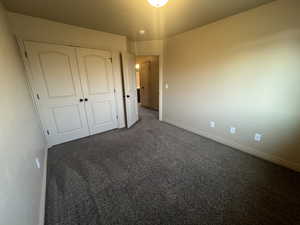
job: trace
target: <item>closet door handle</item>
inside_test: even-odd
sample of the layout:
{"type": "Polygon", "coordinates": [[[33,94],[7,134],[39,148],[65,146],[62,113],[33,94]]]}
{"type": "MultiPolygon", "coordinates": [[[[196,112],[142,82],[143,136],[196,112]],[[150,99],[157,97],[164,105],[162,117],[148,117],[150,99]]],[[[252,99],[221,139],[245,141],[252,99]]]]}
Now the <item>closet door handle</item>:
{"type": "Polygon", "coordinates": [[[85,100],[83,99],[78,100],[81,102],[82,102],[85,100]]]}
{"type": "Polygon", "coordinates": [[[88,98],[85,98],[84,101],[87,102],[88,100],[88,98]]]}

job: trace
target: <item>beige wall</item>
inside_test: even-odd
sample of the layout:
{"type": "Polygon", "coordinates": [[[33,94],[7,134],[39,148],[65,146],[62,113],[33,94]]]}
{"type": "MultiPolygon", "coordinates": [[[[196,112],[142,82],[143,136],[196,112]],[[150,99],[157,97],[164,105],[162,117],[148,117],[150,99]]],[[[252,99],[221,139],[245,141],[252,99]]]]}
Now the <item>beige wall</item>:
{"type": "Polygon", "coordinates": [[[41,168],[43,168],[45,153],[44,149],[45,145],[44,140],[34,108],[26,84],[23,65],[19,55],[16,43],[13,37],[9,32],[4,10],[0,2],[0,94],[2,97],[0,113],[0,212],[0,225],[38,225],[39,219],[43,171],[35,168],[34,158],[39,157],[41,162],[41,168]]]}
{"type": "Polygon", "coordinates": [[[178,35],[167,40],[164,55],[165,59],[164,83],[169,85],[169,89],[164,89],[163,120],[235,147],[258,156],[295,169],[300,170],[300,29],[300,0],[279,0],[272,3],[191,31],[178,35]],[[254,142],[253,137],[256,132],[263,134],[262,143],[254,142]],[[232,135],[228,132],[229,126],[235,126],[238,134],[232,135]],[[215,129],[209,128],[209,121],[216,121],[215,129]]]}
{"type": "Polygon", "coordinates": [[[123,98],[120,65],[120,52],[127,50],[127,40],[125,36],[117,35],[79,27],[56,22],[20,14],[8,12],[9,22],[12,28],[13,33],[19,38],[24,40],[28,40],[51,43],[84,47],[111,51],[113,56],[113,67],[115,82],[117,101],[117,111],[119,119],[119,126],[120,128],[125,126],[125,121],[123,103],[123,98]]]}
{"type": "Polygon", "coordinates": [[[127,51],[132,54],[135,54],[135,41],[130,41],[132,40],[127,39],[127,51]]]}
{"type": "Polygon", "coordinates": [[[93,48],[99,48],[105,50],[114,50],[125,51],[127,48],[127,40],[125,36],[118,35],[79,27],[65,24],[48,20],[16,13],[8,12],[9,21],[13,31],[17,36],[27,40],[39,41],[55,43],[75,45],[93,48]]]}
{"type": "Polygon", "coordinates": [[[154,40],[150,41],[140,41],[134,42],[134,44],[131,43],[131,49],[134,48],[135,54],[138,55],[161,55],[163,52],[163,44],[164,44],[163,40],[154,40]]]}

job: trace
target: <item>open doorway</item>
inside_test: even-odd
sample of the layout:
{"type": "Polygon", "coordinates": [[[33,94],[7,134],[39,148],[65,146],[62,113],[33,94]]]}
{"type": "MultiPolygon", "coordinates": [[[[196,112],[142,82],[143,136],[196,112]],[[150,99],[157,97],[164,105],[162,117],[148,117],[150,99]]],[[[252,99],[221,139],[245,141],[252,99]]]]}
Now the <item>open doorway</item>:
{"type": "Polygon", "coordinates": [[[136,78],[138,97],[139,106],[141,110],[146,109],[157,111],[159,110],[159,56],[136,56],[136,78]]]}

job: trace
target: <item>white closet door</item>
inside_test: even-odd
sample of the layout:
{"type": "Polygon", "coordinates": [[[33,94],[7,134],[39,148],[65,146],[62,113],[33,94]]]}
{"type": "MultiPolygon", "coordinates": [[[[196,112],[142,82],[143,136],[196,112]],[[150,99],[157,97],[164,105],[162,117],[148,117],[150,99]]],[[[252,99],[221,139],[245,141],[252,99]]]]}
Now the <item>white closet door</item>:
{"type": "Polygon", "coordinates": [[[127,53],[122,53],[123,70],[125,94],[126,114],[127,126],[128,128],[135,124],[138,120],[138,110],[137,89],[136,80],[135,61],[135,57],[133,54],[127,53]]]}
{"type": "Polygon", "coordinates": [[[40,114],[48,141],[50,145],[58,144],[83,137],[88,136],[89,134],[82,93],[79,74],[76,57],[76,52],[75,48],[64,46],[31,42],[25,42],[25,46],[28,54],[28,58],[32,72],[31,83],[37,98],[37,103],[40,114]]]}
{"type": "Polygon", "coordinates": [[[91,134],[101,133],[109,130],[117,128],[118,125],[116,109],[116,103],[114,87],[114,83],[111,58],[112,56],[110,52],[90,49],[77,48],[77,52],[78,60],[80,71],[81,81],[85,100],[85,104],[88,120],[88,122],[91,134]]]}

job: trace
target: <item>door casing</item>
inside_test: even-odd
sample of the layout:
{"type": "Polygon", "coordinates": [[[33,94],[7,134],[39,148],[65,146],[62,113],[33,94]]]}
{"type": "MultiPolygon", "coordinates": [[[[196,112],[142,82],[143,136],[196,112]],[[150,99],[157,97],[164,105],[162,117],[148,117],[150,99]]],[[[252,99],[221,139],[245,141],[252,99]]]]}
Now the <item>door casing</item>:
{"type": "Polygon", "coordinates": [[[162,121],[163,121],[163,91],[165,84],[167,84],[168,83],[164,80],[163,71],[163,67],[164,61],[163,50],[143,50],[139,50],[136,54],[136,56],[158,56],[159,70],[159,110],[159,120],[162,121]]]}

